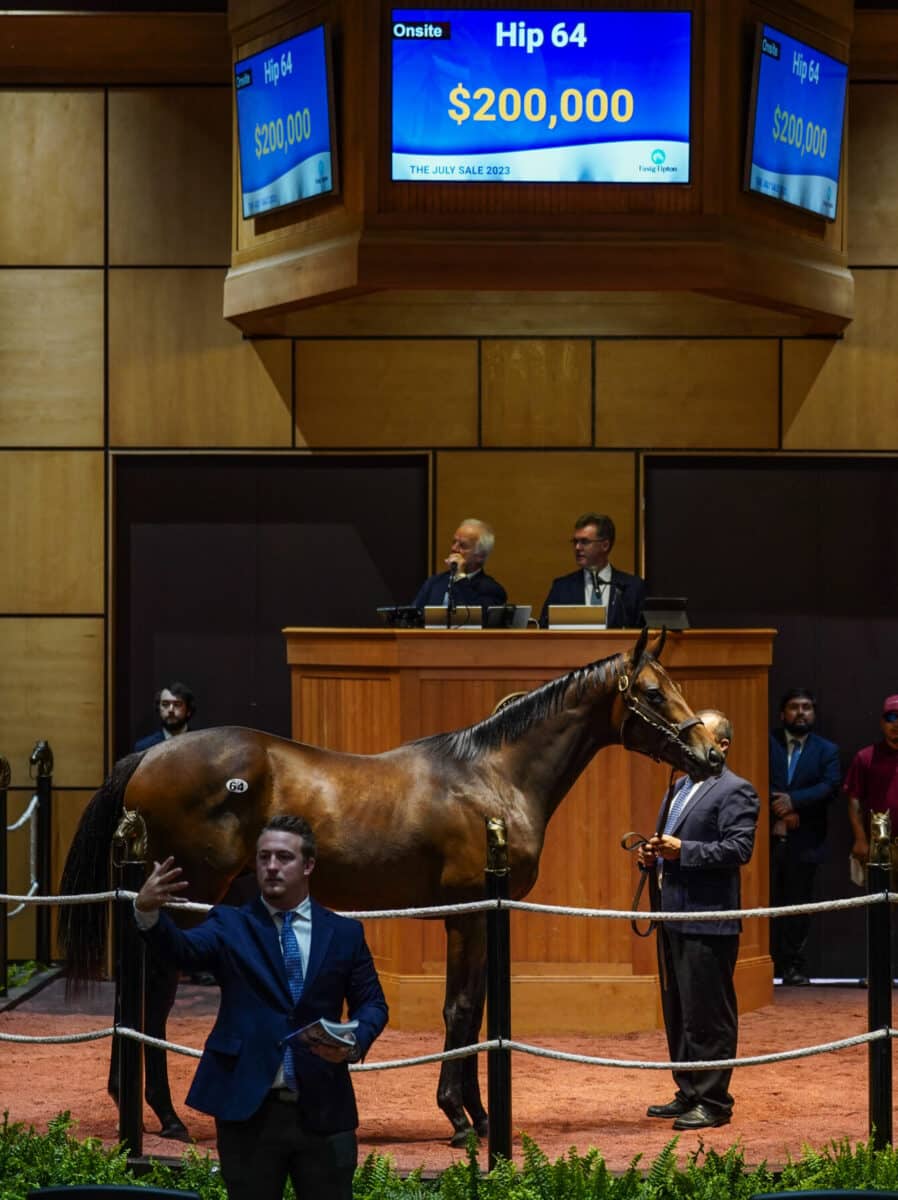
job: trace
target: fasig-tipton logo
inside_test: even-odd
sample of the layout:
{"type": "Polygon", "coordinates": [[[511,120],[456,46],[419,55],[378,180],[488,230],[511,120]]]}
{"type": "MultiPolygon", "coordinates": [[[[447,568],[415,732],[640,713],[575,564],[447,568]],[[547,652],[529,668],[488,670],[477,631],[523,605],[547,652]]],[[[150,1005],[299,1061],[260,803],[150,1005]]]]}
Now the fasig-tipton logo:
{"type": "Polygon", "coordinates": [[[651,151],[650,157],[651,165],[642,163],[638,167],[639,174],[647,174],[656,176],[663,175],[677,174],[679,169],[675,166],[671,166],[665,165],[667,156],[665,151],[661,147],[657,147],[651,151]]]}
{"type": "Polygon", "coordinates": [[[766,36],[762,36],[761,51],[762,53],[774,59],[779,60],[781,56],[781,48],[780,43],[766,36]]]}
{"type": "Polygon", "coordinates": [[[252,85],[252,70],[248,68],[236,74],[235,81],[235,90],[241,90],[241,89],[252,85]]]}
{"type": "Polygon", "coordinates": [[[410,24],[402,21],[394,20],[392,28],[392,33],[394,40],[449,40],[451,36],[451,23],[447,21],[439,22],[426,22],[415,24],[410,24]]]}
{"type": "Polygon", "coordinates": [[[662,149],[658,148],[651,153],[651,161],[657,166],[661,166],[666,160],[666,154],[662,149]]]}

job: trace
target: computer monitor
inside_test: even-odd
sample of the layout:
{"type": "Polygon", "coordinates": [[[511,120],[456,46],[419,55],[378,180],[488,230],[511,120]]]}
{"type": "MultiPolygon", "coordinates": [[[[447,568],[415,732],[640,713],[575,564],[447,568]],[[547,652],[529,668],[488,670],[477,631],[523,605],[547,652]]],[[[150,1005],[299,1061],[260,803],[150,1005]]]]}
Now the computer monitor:
{"type": "Polygon", "coordinates": [[[687,606],[687,597],[647,597],[643,604],[643,618],[645,625],[652,628],[685,629],[690,627],[686,610],[687,606]]]}

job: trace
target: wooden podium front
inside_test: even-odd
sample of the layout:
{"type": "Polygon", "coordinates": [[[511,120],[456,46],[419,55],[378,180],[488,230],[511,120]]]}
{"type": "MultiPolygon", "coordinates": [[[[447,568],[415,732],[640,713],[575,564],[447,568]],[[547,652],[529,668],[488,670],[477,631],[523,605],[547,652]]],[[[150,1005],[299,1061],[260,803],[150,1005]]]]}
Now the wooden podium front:
{"type": "MultiPolygon", "coordinates": [[[[532,689],[575,668],[633,646],[637,634],[624,631],[490,631],[290,628],[284,630],[291,676],[292,736],[296,740],[337,750],[373,754],[429,734],[463,727],[486,717],[508,693],[532,689]]],[[[515,1034],[627,1032],[662,1027],[653,938],[637,938],[625,920],[512,913],[511,926],[513,967],[512,1026],[515,1034]]],[[[549,823],[538,882],[528,901],[596,909],[629,910],[638,874],[633,856],[620,849],[620,836],[629,831],[652,834],[669,769],[640,755],[612,746],[595,757],[549,823]]],[[[662,659],[693,708],[719,707],[733,719],[735,735],[728,765],[752,782],[763,800],[767,795],[767,680],[774,630],[691,630],[669,635],[662,659]]],[[[406,1032],[440,1027],[444,985],[445,937],[441,921],[395,919],[366,922],[367,935],[388,997],[391,1025],[406,1032]]],[[[772,965],[768,954],[767,920],[745,921],[736,978],[742,1012],[772,1001],[772,965]]],[[[743,873],[743,907],[766,905],[768,894],[768,808],[763,801],[754,857],[743,873]]]]}

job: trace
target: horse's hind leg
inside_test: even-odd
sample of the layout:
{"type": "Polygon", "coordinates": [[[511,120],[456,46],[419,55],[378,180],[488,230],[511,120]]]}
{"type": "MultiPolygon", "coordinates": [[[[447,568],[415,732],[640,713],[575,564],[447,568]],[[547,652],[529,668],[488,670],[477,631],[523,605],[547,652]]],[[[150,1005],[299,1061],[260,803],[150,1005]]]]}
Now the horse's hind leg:
{"type": "MultiPolygon", "coordinates": [[[[446,1031],[445,1049],[454,1049],[477,1042],[483,1012],[485,985],[486,947],[485,918],[478,915],[450,917],[446,919],[447,947],[446,992],[443,1013],[446,1031]]],[[[453,1125],[452,1145],[463,1145],[472,1127],[465,1110],[470,1113],[477,1133],[486,1132],[487,1115],[480,1098],[476,1055],[442,1063],[436,1101],[453,1125]]]]}

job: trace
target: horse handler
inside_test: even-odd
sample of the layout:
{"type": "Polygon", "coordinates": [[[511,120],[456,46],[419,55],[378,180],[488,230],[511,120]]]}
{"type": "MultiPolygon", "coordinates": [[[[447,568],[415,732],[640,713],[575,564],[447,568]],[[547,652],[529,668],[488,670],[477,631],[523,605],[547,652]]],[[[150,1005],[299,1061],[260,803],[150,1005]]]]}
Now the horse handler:
{"type": "MultiPolygon", "coordinates": [[[[697,782],[685,777],[658,819],[658,831],[638,852],[641,867],[659,872],[661,911],[687,913],[683,921],[659,922],[657,949],[664,1021],[671,1061],[698,1062],[735,1058],[737,1050],[738,1008],[733,980],[742,923],[737,919],[706,921],[689,920],[687,915],[740,908],[740,869],[752,856],[760,807],[759,798],[752,785],[725,767],[720,777],[697,782]]],[[[671,1102],[649,1105],[646,1116],[673,1120],[674,1130],[693,1130],[724,1125],[730,1122],[734,1102],[728,1087],[733,1070],[674,1071],[676,1093],[671,1102]]],[[[704,710],[696,713],[726,758],[734,735],[729,719],[719,710],[704,710]]]]}
{"type": "Polygon", "coordinates": [[[160,909],[190,886],[171,857],[155,865],[135,900],[136,921],[152,952],[186,970],[209,970],[221,987],[220,1008],[187,1097],[188,1105],[215,1117],[220,1169],[230,1200],[281,1200],[288,1175],[299,1197],[351,1200],[357,1153],[357,1110],[347,1062],[360,1061],[387,1023],[388,1009],[361,924],[333,913],[309,898],[309,878],[315,866],[316,842],[309,824],[300,817],[283,814],[273,817],[262,830],[256,848],[256,874],[261,896],[243,907],[216,906],[199,928],[183,931],[160,909]],[[358,1023],[347,1044],[308,1043],[288,1036],[322,1018],[339,1023],[345,1002],[349,1018],[358,1023]]]}

